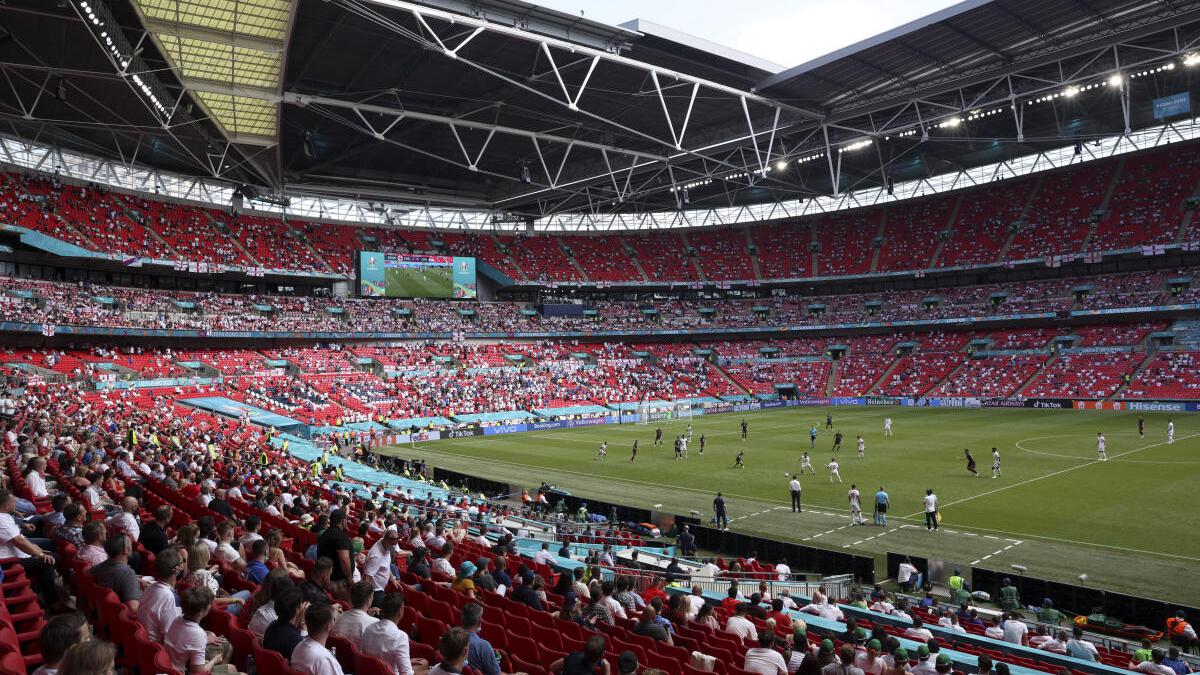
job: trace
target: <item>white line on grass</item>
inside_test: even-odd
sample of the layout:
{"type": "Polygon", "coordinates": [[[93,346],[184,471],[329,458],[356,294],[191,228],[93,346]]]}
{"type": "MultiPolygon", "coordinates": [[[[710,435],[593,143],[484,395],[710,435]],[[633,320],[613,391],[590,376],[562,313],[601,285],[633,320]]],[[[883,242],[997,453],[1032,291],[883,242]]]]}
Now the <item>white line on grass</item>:
{"type": "MultiPolygon", "coordinates": [[[[1007,490],[1050,478],[1082,468],[1104,463],[1100,460],[1092,459],[1080,464],[1047,474],[1016,483],[1001,487],[975,495],[940,505],[938,509],[943,509],[1007,490]]],[[[1131,454],[1156,447],[1168,445],[1167,440],[1114,455],[1108,460],[1116,459],[1131,454]]],[[[1176,439],[1179,441],[1199,436],[1200,434],[1193,434],[1176,439]]],[[[917,512],[905,517],[910,519],[923,514],[923,512],[917,512]]]]}
{"type": "MultiPolygon", "coordinates": [[[[566,469],[556,468],[514,462],[487,457],[468,456],[473,459],[551,473],[561,473],[608,481],[616,481],[702,494],[712,494],[711,490],[700,489],[625,478],[619,478],[566,469]]],[[[1054,537],[1030,533],[1017,532],[976,526],[970,526],[977,530],[1020,537],[1024,540],[1039,540],[1065,544],[1083,545],[1119,551],[1200,562],[1200,558],[1169,553],[1124,547],[1113,545],[1054,537]]],[[[779,504],[783,501],[726,493],[729,497],[749,501],[779,504]]],[[[490,443],[490,440],[476,439],[455,439],[436,442],[443,445],[464,443],[468,444],[490,443]]],[[[462,460],[463,456],[437,450],[427,444],[420,446],[423,450],[433,455],[442,455],[462,460]]],[[[911,517],[890,516],[894,520],[915,520],[911,517]]],[[[980,536],[974,533],[961,532],[964,536],[980,536]]],[[[405,446],[395,446],[402,451],[405,446]]],[[[911,524],[902,527],[917,527],[911,524]]],[[[810,537],[801,541],[809,541],[810,537]]],[[[923,522],[922,518],[916,522],[923,522]]]]}

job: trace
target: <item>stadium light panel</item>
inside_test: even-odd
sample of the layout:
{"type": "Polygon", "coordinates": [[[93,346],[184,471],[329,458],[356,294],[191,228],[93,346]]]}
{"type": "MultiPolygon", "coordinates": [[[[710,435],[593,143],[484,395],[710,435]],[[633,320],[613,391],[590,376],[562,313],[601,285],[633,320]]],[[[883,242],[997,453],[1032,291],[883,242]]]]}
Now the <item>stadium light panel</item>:
{"type": "Polygon", "coordinates": [[[787,168],[788,164],[787,160],[778,160],[775,165],[776,170],[782,172],[787,168]]]}
{"type": "Polygon", "coordinates": [[[1189,67],[1193,66],[1200,65],[1200,53],[1192,53],[1184,56],[1183,63],[1184,65],[1189,67]]]}
{"type": "Polygon", "coordinates": [[[1124,79],[1121,73],[1115,73],[1107,79],[1107,85],[1112,86],[1118,87],[1122,85],[1124,79]]]}

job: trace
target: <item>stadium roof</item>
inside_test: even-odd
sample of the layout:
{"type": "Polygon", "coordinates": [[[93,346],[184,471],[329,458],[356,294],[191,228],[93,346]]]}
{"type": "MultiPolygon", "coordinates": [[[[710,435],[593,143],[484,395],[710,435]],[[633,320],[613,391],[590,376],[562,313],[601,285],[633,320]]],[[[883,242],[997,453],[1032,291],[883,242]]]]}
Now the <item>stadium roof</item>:
{"type": "Polygon", "coordinates": [[[1152,99],[1188,89],[1198,69],[1182,67],[1184,54],[1200,49],[1200,0],[970,0],[789,70],[646,21],[614,26],[512,0],[10,0],[0,7],[0,63],[11,94],[0,99],[0,131],[130,163],[250,185],[267,199],[285,192],[512,212],[517,217],[563,213],[642,212],[780,202],[908,181],[996,162],[1153,124],[1152,99]]]}

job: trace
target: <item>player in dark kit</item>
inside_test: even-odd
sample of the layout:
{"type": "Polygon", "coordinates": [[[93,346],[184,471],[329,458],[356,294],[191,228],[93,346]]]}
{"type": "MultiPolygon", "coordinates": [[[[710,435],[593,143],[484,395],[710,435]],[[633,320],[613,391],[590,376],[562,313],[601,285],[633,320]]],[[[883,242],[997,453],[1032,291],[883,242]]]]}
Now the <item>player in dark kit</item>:
{"type": "Polygon", "coordinates": [[[744,450],[740,450],[735,458],[735,468],[745,468],[744,461],[744,450]]]}
{"type": "Polygon", "coordinates": [[[632,452],[631,457],[629,460],[630,463],[634,462],[636,459],[639,447],[639,442],[635,438],[632,448],[632,452]]]}
{"type": "Polygon", "coordinates": [[[1137,426],[1138,432],[1140,438],[1144,438],[1144,418],[1139,417],[1137,422],[1137,426]]]}
{"type": "Polygon", "coordinates": [[[662,444],[662,439],[663,433],[661,428],[657,428],[655,434],[654,446],[658,446],[662,444]]]}
{"type": "Polygon", "coordinates": [[[980,475],[976,469],[976,462],[974,458],[968,449],[964,449],[965,456],[967,460],[967,470],[972,474],[977,477],[980,475]]]}
{"type": "Polygon", "coordinates": [[[706,441],[704,433],[699,439],[699,454],[702,456],[704,452],[705,448],[706,441]]]}
{"type": "Polygon", "coordinates": [[[833,428],[833,421],[831,413],[827,413],[825,425],[825,429],[828,430],[833,428]]]}
{"type": "Polygon", "coordinates": [[[676,437],[674,443],[674,447],[675,459],[682,459],[682,442],[681,437],[676,437]]]}
{"type": "Polygon", "coordinates": [[[832,450],[835,451],[840,451],[840,447],[843,439],[843,434],[839,431],[835,433],[834,442],[832,450]]]}
{"type": "Polygon", "coordinates": [[[748,436],[748,425],[744,418],[741,422],[741,440],[747,440],[748,436]]]}

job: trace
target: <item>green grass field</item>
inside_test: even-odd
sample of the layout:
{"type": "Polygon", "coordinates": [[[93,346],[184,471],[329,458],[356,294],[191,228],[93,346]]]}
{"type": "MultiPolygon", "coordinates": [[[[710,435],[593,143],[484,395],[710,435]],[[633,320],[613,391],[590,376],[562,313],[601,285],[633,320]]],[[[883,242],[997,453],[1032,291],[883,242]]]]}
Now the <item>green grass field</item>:
{"type": "Polygon", "coordinates": [[[449,267],[428,267],[423,269],[409,268],[387,268],[385,272],[385,283],[390,295],[402,297],[414,297],[447,298],[453,297],[454,286],[453,281],[453,270],[449,267]]]}
{"type": "Polygon", "coordinates": [[[751,428],[748,442],[739,441],[739,414],[697,417],[688,461],[674,461],[670,440],[687,426],[683,421],[663,424],[666,447],[651,448],[655,426],[630,425],[447,440],[384,450],[390,454],[421,457],[437,466],[529,487],[543,479],[581,496],[685,514],[692,509],[711,516],[711,500],[718,489],[728,497],[732,530],[879,557],[890,551],[1003,570],[1016,563],[1028,567],[1028,575],[1073,583],[1086,572],[1089,586],[1195,605],[1200,595],[1192,577],[1200,558],[1200,537],[1194,535],[1200,512],[1196,489],[1200,475],[1200,420],[1185,414],[1175,415],[1176,443],[1166,444],[1167,414],[1145,414],[1147,435],[1141,440],[1136,433],[1137,414],[1109,412],[903,408],[787,408],[745,415],[751,428]],[[884,485],[893,501],[889,527],[851,526],[846,497],[852,482],[862,491],[868,520],[874,491],[884,485]],[[790,513],[787,479],[803,450],[810,451],[817,474],[802,477],[804,514],[790,513]],[[834,434],[823,430],[827,410],[846,437],[838,457],[844,484],[831,484],[826,469],[834,434]],[[921,497],[932,487],[941,499],[942,531],[930,534],[923,527],[921,497]],[[1106,433],[1110,461],[1096,462],[1095,432],[1106,433]],[[967,474],[962,448],[971,447],[982,478],[967,474]],[[990,448],[1001,451],[1003,476],[992,480],[990,448]],[[866,441],[866,459],[857,459],[853,437],[861,432],[866,441]],[[815,422],[820,430],[815,450],[810,449],[807,430],[815,422]],[[629,463],[629,448],[636,437],[642,446],[636,463],[629,463]],[[735,453],[746,448],[746,469],[733,469],[735,453]],[[610,443],[607,462],[594,459],[601,441],[610,443]],[[895,436],[883,437],[883,418],[894,418],[895,436]],[[702,458],[697,452],[699,434],[707,435],[707,450],[702,458]]]}

